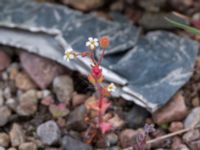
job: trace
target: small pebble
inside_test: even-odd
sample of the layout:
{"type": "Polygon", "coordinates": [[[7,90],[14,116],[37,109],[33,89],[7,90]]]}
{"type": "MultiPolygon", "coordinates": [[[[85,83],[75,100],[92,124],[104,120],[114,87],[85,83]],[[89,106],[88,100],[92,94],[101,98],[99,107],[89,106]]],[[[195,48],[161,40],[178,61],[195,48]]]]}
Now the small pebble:
{"type": "Polygon", "coordinates": [[[192,99],[192,103],[193,107],[196,107],[200,106],[200,101],[198,97],[196,97],[192,99]]]}
{"type": "Polygon", "coordinates": [[[105,138],[106,140],[106,142],[109,147],[117,144],[118,140],[118,136],[114,133],[111,133],[107,134],[105,138]]]}
{"type": "Polygon", "coordinates": [[[3,92],[4,97],[7,99],[11,98],[12,96],[10,87],[6,87],[3,92]]]}
{"type": "Polygon", "coordinates": [[[8,121],[11,116],[11,112],[9,108],[5,106],[1,106],[0,109],[0,127],[5,126],[3,125],[7,124],[8,121]]]}
{"type": "Polygon", "coordinates": [[[9,79],[8,73],[5,71],[4,72],[3,71],[1,75],[3,80],[6,81],[9,79]]]}
{"type": "Polygon", "coordinates": [[[5,148],[0,146],[0,150],[7,150],[5,148]]]}
{"type": "Polygon", "coordinates": [[[184,127],[183,123],[181,122],[173,122],[170,124],[169,131],[171,132],[175,132],[183,129],[184,127]]]}
{"type": "Polygon", "coordinates": [[[36,144],[31,142],[26,142],[28,143],[24,143],[19,146],[19,150],[37,150],[37,148],[36,144]]]}
{"type": "Polygon", "coordinates": [[[10,98],[6,100],[6,106],[7,106],[11,109],[15,111],[16,111],[17,106],[18,104],[17,100],[13,99],[14,98],[10,98]]]}
{"type": "Polygon", "coordinates": [[[44,144],[51,145],[55,144],[60,140],[61,136],[61,132],[58,126],[55,121],[51,120],[49,121],[48,121],[40,125],[37,129],[37,134],[38,136],[44,144]]]}
{"type": "Polygon", "coordinates": [[[4,102],[3,92],[0,90],[0,106],[3,106],[4,102]]]}
{"type": "Polygon", "coordinates": [[[4,147],[8,147],[10,142],[10,140],[9,136],[5,133],[0,133],[0,146],[4,147]]]}
{"type": "Polygon", "coordinates": [[[15,123],[14,123],[11,130],[9,134],[10,136],[11,141],[11,145],[14,147],[18,146],[25,142],[25,138],[24,131],[23,131],[21,126],[19,124],[15,123]]]}

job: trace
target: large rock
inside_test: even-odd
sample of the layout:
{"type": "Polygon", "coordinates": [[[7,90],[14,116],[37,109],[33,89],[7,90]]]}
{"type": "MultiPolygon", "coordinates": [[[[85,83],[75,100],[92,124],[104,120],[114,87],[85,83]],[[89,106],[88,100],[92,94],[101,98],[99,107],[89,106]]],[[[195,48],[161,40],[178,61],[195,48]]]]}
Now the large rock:
{"type": "Polygon", "coordinates": [[[37,134],[38,136],[44,144],[51,145],[58,143],[59,139],[60,141],[61,136],[61,132],[58,126],[55,121],[49,120],[51,121],[48,121],[40,125],[37,129],[37,134]]]}
{"type": "Polygon", "coordinates": [[[179,93],[173,97],[164,107],[159,109],[158,111],[153,114],[153,118],[156,123],[159,124],[168,123],[174,121],[179,121],[185,118],[188,112],[188,110],[185,103],[184,98],[181,93],[179,93]]]}
{"type": "Polygon", "coordinates": [[[77,9],[84,11],[89,11],[89,10],[97,8],[103,5],[106,1],[104,0],[62,0],[63,3],[71,6],[77,9]]]}
{"type": "Polygon", "coordinates": [[[64,102],[65,104],[69,105],[70,101],[72,98],[72,96],[74,89],[73,81],[71,77],[66,75],[62,75],[64,76],[59,76],[54,79],[53,84],[53,89],[56,94],[57,97],[60,102],[64,102]]]}
{"type": "Polygon", "coordinates": [[[73,138],[67,135],[62,139],[62,144],[63,150],[93,150],[93,148],[89,145],[85,144],[80,141],[73,138]]]}
{"type": "Polygon", "coordinates": [[[21,52],[20,55],[20,60],[22,64],[23,67],[26,71],[39,87],[43,89],[49,86],[49,85],[57,75],[64,73],[64,71],[65,71],[63,67],[52,61],[42,57],[38,56],[35,55],[27,52],[21,52]]]}
{"type": "Polygon", "coordinates": [[[3,51],[0,50],[0,71],[4,70],[7,66],[8,67],[11,61],[9,56],[3,51]]]}

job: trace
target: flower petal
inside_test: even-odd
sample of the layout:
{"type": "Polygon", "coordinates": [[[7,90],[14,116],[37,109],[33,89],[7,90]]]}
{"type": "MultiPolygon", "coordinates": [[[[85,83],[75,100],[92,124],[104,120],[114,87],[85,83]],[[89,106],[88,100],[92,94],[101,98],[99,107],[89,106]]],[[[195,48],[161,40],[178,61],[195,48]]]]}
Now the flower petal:
{"type": "Polygon", "coordinates": [[[97,42],[95,42],[95,46],[98,47],[99,45],[99,43],[97,42]]]}
{"type": "Polygon", "coordinates": [[[96,47],[92,44],[91,43],[90,47],[92,50],[96,47]]]}
{"type": "Polygon", "coordinates": [[[90,46],[91,43],[88,41],[86,43],[87,48],[89,46],[90,46]]]}
{"type": "Polygon", "coordinates": [[[69,57],[70,59],[74,59],[75,57],[72,53],[69,57]]]}
{"type": "Polygon", "coordinates": [[[94,42],[98,42],[98,39],[96,38],[94,38],[94,42]]]}
{"type": "Polygon", "coordinates": [[[88,38],[89,41],[93,41],[93,38],[91,37],[88,38]]]}

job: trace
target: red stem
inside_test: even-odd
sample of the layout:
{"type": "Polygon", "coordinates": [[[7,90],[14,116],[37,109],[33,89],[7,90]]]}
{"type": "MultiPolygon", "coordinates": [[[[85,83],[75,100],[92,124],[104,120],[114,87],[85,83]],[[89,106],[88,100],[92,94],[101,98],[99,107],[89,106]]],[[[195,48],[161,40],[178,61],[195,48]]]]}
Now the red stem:
{"type": "Polygon", "coordinates": [[[94,52],[91,52],[91,53],[90,57],[94,65],[98,64],[97,63],[97,62],[94,57],[94,52]]]}
{"type": "Polygon", "coordinates": [[[101,87],[96,81],[96,86],[98,94],[98,98],[99,102],[98,105],[99,109],[98,116],[98,120],[99,126],[102,121],[102,115],[101,111],[102,105],[102,97],[103,99],[101,92],[101,87]]]}
{"type": "Polygon", "coordinates": [[[106,49],[103,49],[103,51],[99,60],[98,62],[99,66],[102,62],[106,49]]]}

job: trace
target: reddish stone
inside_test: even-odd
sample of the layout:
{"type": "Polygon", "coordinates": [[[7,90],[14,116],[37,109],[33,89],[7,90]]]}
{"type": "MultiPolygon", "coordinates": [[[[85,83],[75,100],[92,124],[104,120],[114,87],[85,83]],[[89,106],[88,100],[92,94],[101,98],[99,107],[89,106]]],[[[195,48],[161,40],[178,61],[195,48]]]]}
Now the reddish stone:
{"type": "Polygon", "coordinates": [[[9,56],[3,51],[0,51],[0,71],[4,70],[7,66],[8,67],[11,61],[9,56]]]}
{"type": "Polygon", "coordinates": [[[153,114],[153,118],[156,123],[160,125],[161,124],[168,123],[174,121],[180,121],[185,118],[188,112],[188,110],[185,103],[184,98],[181,93],[179,93],[171,99],[165,106],[161,108],[153,114]]]}
{"type": "Polygon", "coordinates": [[[173,122],[170,124],[169,131],[171,132],[175,132],[180,130],[184,128],[184,126],[182,122],[173,122]]]}
{"type": "Polygon", "coordinates": [[[42,57],[38,56],[37,55],[26,52],[21,52],[20,55],[20,60],[22,64],[23,67],[30,76],[41,89],[44,89],[48,87],[56,76],[57,76],[64,73],[66,69],[62,66],[58,64],[57,63],[42,57]]]}

